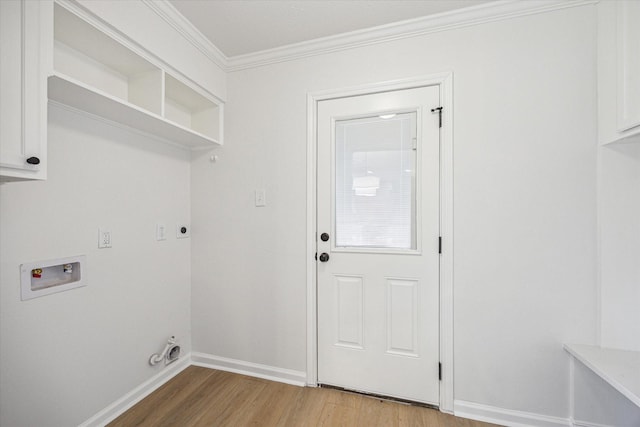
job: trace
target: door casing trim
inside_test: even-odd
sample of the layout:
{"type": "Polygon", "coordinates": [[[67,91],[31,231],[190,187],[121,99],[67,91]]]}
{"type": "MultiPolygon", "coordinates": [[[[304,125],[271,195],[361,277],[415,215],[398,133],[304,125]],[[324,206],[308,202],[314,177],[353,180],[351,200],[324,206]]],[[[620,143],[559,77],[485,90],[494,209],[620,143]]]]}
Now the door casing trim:
{"type": "Polygon", "coordinates": [[[442,379],[440,383],[440,411],[453,414],[454,390],[454,365],[453,282],[454,278],[453,263],[453,72],[448,71],[407,79],[390,81],[332,90],[307,93],[307,204],[306,221],[307,225],[306,272],[307,304],[307,385],[317,387],[317,292],[316,267],[317,189],[317,108],[318,102],[332,99],[435,85],[439,86],[443,118],[440,133],[440,231],[442,239],[442,253],[440,259],[440,290],[439,294],[440,322],[439,332],[440,358],[442,365],[442,379]]]}

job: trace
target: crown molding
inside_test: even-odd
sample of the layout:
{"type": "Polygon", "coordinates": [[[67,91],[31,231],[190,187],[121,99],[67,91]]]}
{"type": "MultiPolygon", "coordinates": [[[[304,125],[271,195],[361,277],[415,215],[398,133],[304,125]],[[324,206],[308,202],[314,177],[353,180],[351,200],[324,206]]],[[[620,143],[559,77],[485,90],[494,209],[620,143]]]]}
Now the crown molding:
{"type": "Polygon", "coordinates": [[[228,57],[199,31],[166,0],[141,0],[175,29],[198,49],[226,72],[230,72],[257,67],[366,46],[482,24],[581,6],[597,4],[600,0],[501,0],[472,7],[398,22],[317,39],[247,54],[228,57]]]}
{"type": "Polygon", "coordinates": [[[189,21],[167,0],[140,0],[149,8],[158,15],[179,33],[189,42],[214,63],[226,72],[228,67],[228,58],[206,37],[189,21]]]}
{"type": "Polygon", "coordinates": [[[525,16],[585,5],[596,4],[600,0],[553,0],[531,1],[502,0],[477,6],[370,28],[317,39],[263,51],[228,58],[228,64],[227,71],[235,71],[339,51],[397,40],[415,37],[433,33],[525,16]]]}

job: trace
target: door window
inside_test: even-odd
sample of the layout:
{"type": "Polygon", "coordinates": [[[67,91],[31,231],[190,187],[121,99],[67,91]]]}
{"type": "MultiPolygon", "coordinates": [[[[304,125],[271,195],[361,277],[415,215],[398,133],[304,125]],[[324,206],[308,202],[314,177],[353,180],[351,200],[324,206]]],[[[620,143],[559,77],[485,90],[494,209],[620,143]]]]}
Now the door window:
{"type": "Polygon", "coordinates": [[[417,164],[416,157],[416,112],[409,112],[335,121],[335,244],[337,248],[393,249],[416,250],[416,170],[417,164]]]}

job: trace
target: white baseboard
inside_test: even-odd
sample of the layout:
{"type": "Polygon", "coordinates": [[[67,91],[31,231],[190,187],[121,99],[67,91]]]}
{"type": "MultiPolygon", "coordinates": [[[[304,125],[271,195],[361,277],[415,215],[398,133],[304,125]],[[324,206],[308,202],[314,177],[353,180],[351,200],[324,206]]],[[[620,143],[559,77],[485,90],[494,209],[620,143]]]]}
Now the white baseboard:
{"type": "MultiPolygon", "coordinates": [[[[100,427],[109,423],[178,374],[191,365],[231,372],[299,386],[306,386],[306,372],[280,368],[201,353],[193,352],[186,355],[163,371],[159,373],[81,424],[80,427],[100,427]]],[[[454,400],[454,415],[460,417],[511,427],[608,427],[605,426],[557,417],[546,416],[533,413],[511,410],[459,400],[454,400]]]]}
{"type": "Polygon", "coordinates": [[[571,426],[574,427],[614,427],[614,426],[606,424],[593,423],[591,422],[577,420],[573,420],[571,426]]]}
{"type": "Polygon", "coordinates": [[[307,377],[306,372],[280,368],[233,359],[226,358],[203,353],[195,352],[191,354],[192,365],[241,374],[265,379],[294,385],[299,386],[305,386],[307,377]]]}
{"type": "Polygon", "coordinates": [[[564,427],[571,426],[570,419],[564,418],[547,416],[526,412],[511,410],[464,401],[454,400],[454,415],[460,417],[511,427],[564,427]]]}
{"type": "Polygon", "coordinates": [[[189,353],[157,374],[105,408],[81,424],[79,427],[95,427],[104,426],[115,419],[172,378],[191,365],[191,359],[189,353]]]}

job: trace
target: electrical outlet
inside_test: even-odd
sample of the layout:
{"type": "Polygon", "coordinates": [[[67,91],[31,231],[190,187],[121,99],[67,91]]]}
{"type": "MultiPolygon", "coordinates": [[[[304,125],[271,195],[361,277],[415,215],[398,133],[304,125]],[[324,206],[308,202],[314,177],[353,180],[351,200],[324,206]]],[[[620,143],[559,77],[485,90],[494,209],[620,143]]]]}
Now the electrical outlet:
{"type": "Polygon", "coordinates": [[[190,236],[190,225],[186,223],[182,223],[184,224],[178,224],[177,227],[176,231],[177,235],[177,238],[189,238],[190,236]]]}
{"type": "Polygon", "coordinates": [[[99,228],[98,244],[98,248],[111,248],[112,246],[112,239],[111,232],[108,230],[99,228]]]}

